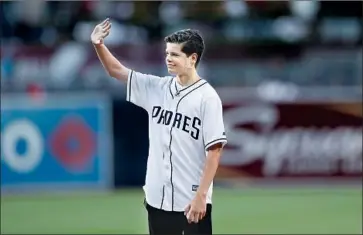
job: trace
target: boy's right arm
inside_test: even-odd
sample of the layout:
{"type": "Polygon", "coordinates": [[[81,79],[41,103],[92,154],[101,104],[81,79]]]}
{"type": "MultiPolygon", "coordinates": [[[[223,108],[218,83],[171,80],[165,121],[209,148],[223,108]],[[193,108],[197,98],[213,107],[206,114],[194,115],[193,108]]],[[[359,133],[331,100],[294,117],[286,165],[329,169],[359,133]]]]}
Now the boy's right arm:
{"type": "Polygon", "coordinates": [[[93,31],[91,35],[91,40],[93,44],[99,59],[107,73],[112,77],[122,81],[127,82],[129,73],[130,70],[119,62],[112,54],[104,44],[104,40],[109,34],[111,28],[111,24],[108,18],[106,20],[96,26],[93,31]]]}
{"type": "Polygon", "coordinates": [[[104,44],[103,42],[110,32],[111,26],[109,19],[107,19],[96,26],[91,35],[91,40],[93,44],[99,59],[105,69],[110,76],[126,83],[127,85],[127,100],[147,110],[150,103],[150,98],[152,94],[158,94],[162,86],[167,80],[153,75],[140,73],[132,70],[128,68],[123,65],[115,58],[104,44]]]}

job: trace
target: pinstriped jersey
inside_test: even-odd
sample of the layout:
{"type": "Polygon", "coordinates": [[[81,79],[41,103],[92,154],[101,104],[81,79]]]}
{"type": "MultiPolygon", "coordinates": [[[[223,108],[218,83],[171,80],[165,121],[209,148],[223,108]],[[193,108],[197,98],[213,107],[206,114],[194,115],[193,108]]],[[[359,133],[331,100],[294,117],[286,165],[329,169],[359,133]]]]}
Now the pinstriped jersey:
{"type": "MultiPolygon", "coordinates": [[[[156,208],[168,211],[183,211],[194,197],[199,185],[205,165],[207,149],[214,144],[219,143],[226,144],[227,140],[224,127],[221,101],[217,93],[211,85],[203,79],[201,79],[186,87],[182,87],[174,77],[160,77],[130,70],[127,85],[127,100],[145,109],[149,116],[149,152],[144,190],[147,203],[156,208]]],[[[213,182],[207,193],[207,203],[212,203],[213,182]]]]}

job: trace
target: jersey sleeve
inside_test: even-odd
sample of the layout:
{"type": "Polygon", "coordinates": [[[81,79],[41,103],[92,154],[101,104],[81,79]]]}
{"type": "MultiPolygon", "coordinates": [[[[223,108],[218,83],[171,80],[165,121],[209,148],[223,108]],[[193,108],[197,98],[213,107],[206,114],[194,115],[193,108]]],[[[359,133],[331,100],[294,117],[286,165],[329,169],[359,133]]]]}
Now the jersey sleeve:
{"type": "Polygon", "coordinates": [[[227,143],[227,139],[225,131],[224,123],[223,118],[223,112],[222,103],[218,95],[215,95],[210,98],[206,99],[203,103],[203,116],[202,125],[203,135],[205,150],[207,151],[209,147],[210,147],[217,143],[222,143],[223,147],[227,143]]]}
{"type": "Polygon", "coordinates": [[[160,91],[159,86],[161,83],[162,78],[160,77],[148,74],[144,74],[130,69],[127,82],[127,93],[126,100],[135,104],[136,105],[146,109],[149,103],[151,93],[160,91]]]}

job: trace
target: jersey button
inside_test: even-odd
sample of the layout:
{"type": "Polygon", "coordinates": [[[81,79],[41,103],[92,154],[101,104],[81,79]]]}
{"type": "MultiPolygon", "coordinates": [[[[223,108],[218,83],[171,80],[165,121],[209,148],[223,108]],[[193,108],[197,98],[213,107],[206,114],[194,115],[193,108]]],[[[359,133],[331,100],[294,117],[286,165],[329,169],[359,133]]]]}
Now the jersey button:
{"type": "Polygon", "coordinates": [[[164,167],[165,169],[169,168],[170,162],[169,164],[168,159],[164,158],[164,163],[163,161],[164,167]]]}
{"type": "Polygon", "coordinates": [[[170,166],[169,165],[165,165],[164,168],[167,172],[169,175],[170,173],[169,174],[170,169],[170,166]]]}
{"type": "Polygon", "coordinates": [[[167,186],[170,182],[170,176],[168,176],[166,175],[164,179],[164,186],[167,186]]]}

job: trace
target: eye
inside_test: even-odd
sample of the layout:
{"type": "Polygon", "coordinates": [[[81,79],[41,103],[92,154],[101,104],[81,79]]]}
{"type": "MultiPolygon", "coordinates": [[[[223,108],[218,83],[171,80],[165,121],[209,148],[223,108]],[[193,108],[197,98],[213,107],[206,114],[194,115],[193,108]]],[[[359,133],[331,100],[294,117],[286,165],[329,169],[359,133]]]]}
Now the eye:
{"type": "Polygon", "coordinates": [[[165,56],[169,56],[168,55],[170,56],[177,57],[179,56],[179,54],[172,52],[165,52],[165,56]]]}

